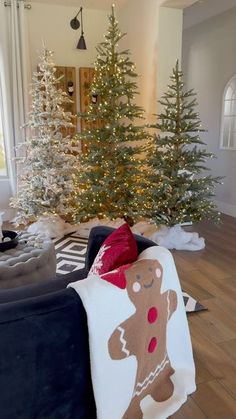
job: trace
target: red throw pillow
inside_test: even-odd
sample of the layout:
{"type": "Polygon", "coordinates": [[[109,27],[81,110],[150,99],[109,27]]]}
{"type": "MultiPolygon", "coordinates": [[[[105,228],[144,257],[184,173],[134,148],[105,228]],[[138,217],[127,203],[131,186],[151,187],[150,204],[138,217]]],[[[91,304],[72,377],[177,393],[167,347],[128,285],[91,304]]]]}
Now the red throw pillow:
{"type": "Polygon", "coordinates": [[[121,226],[117,229],[110,235],[107,238],[103,243],[97,255],[89,272],[89,274],[103,274],[111,271],[123,265],[134,262],[137,258],[138,254],[137,244],[132,232],[128,224],[126,223],[121,226]]]}

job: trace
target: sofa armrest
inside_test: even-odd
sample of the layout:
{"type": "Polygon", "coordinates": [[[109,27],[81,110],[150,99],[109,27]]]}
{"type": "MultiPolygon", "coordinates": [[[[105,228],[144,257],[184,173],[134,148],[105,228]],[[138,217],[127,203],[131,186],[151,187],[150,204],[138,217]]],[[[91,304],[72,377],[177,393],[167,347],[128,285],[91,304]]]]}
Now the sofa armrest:
{"type": "Polygon", "coordinates": [[[57,278],[53,278],[49,280],[38,282],[34,284],[26,285],[11,289],[6,289],[0,290],[0,304],[22,300],[52,293],[66,288],[69,283],[77,281],[86,278],[88,273],[86,269],[82,269],[75,271],[57,278]]]}

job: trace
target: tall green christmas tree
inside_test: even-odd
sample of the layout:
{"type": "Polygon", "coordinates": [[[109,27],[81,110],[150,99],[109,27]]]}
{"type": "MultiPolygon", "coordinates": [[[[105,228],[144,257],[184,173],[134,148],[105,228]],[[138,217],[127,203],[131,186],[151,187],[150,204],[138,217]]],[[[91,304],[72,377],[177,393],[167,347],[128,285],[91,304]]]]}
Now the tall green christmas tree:
{"type": "Polygon", "coordinates": [[[11,200],[11,206],[18,209],[17,223],[25,223],[37,220],[39,216],[45,215],[56,214],[65,218],[73,216],[74,210],[74,197],[75,199],[73,178],[76,170],[76,163],[77,159],[73,154],[78,148],[74,146],[69,136],[63,135],[63,129],[73,126],[71,122],[71,113],[63,111],[63,105],[70,101],[66,93],[58,88],[59,79],[55,75],[56,69],[52,59],[52,52],[44,48],[38,66],[38,71],[33,73],[32,88],[32,105],[28,120],[27,126],[29,130],[28,140],[20,145],[23,150],[24,157],[18,159],[19,166],[18,185],[17,196],[11,200]]]}
{"type": "Polygon", "coordinates": [[[134,65],[130,59],[130,54],[128,50],[118,51],[118,44],[124,35],[120,31],[114,13],[114,6],[112,12],[109,17],[109,25],[104,42],[100,43],[97,48],[98,55],[95,64],[95,76],[90,89],[90,95],[91,99],[97,98],[96,103],[91,103],[87,113],[78,115],[91,123],[91,128],[79,134],[77,138],[85,141],[87,149],[86,153],[82,155],[80,161],[81,165],[77,180],[77,219],[81,221],[96,217],[101,218],[115,219],[120,217],[129,220],[136,220],[142,212],[143,208],[146,204],[145,191],[143,187],[142,172],[142,162],[140,155],[144,146],[140,145],[147,141],[148,135],[143,126],[136,125],[138,119],[143,117],[144,110],[134,103],[134,98],[137,93],[136,74],[134,70],[134,65]],[[92,127],[93,121],[99,121],[100,128],[92,127]],[[139,141],[139,145],[135,142],[139,141]]]}
{"type": "Polygon", "coordinates": [[[163,110],[158,117],[157,123],[152,127],[160,132],[154,136],[155,144],[149,156],[151,173],[149,177],[149,188],[151,197],[149,214],[151,219],[157,224],[164,224],[170,227],[180,223],[198,221],[205,219],[219,220],[219,215],[214,204],[211,200],[214,186],[220,182],[220,178],[213,177],[206,173],[205,161],[209,158],[214,158],[213,154],[209,153],[201,146],[205,143],[200,139],[201,125],[199,115],[195,110],[197,103],[194,90],[185,91],[182,72],[177,61],[171,77],[171,82],[167,91],[159,102],[163,106],[163,110]]]}

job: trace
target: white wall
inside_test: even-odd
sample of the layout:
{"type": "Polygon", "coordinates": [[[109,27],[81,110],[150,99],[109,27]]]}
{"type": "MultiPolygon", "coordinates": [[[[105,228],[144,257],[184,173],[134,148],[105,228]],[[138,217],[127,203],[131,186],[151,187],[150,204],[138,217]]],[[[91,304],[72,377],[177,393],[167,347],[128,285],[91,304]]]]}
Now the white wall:
{"type": "Polygon", "coordinates": [[[137,98],[137,103],[145,108],[146,114],[147,122],[155,122],[156,118],[152,115],[157,113],[158,109],[157,100],[166,88],[170,74],[177,58],[181,58],[182,30],[182,11],[158,6],[162,1],[154,0],[130,0],[118,10],[117,15],[121,30],[127,34],[121,45],[131,50],[131,59],[135,62],[137,72],[140,77],[138,81],[139,90],[140,94],[137,98]]]}
{"type": "Polygon", "coordinates": [[[123,48],[129,49],[131,53],[131,59],[136,65],[136,70],[139,76],[138,83],[140,96],[139,94],[136,99],[137,104],[141,106],[145,109],[148,122],[152,119],[152,115],[156,110],[156,73],[157,61],[158,13],[158,2],[155,0],[128,0],[126,4],[121,7],[117,12],[117,17],[119,21],[119,25],[122,32],[126,32],[127,36],[123,40],[121,44],[123,48]]]}
{"type": "Polygon", "coordinates": [[[183,42],[183,63],[187,86],[195,89],[198,94],[198,98],[200,117],[203,124],[208,130],[202,137],[206,144],[209,151],[215,153],[217,159],[210,160],[208,166],[211,168],[214,175],[225,176],[224,183],[216,188],[216,199],[220,211],[224,212],[230,215],[236,216],[236,151],[227,151],[219,149],[219,145],[221,114],[222,98],[224,88],[227,82],[236,72],[236,55],[235,50],[236,28],[236,8],[231,10],[220,15],[207,20],[184,31],[183,42]]]}
{"type": "Polygon", "coordinates": [[[182,35],[183,15],[183,11],[178,9],[174,9],[165,7],[160,7],[158,25],[159,29],[158,46],[158,55],[157,78],[157,96],[159,100],[161,95],[167,91],[167,86],[170,82],[170,75],[172,75],[172,70],[176,63],[177,58],[181,66],[182,56],[182,35]]]}
{"type": "Polygon", "coordinates": [[[107,29],[108,21],[107,16],[109,11],[97,10],[83,9],[84,33],[87,47],[86,51],[75,49],[80,36],[80,28],[75,31],[70,26],[70,20],[75,16],[79,9],[79,3],[77,8],[69,6],[50,5],[43,3],[32,3],[32,8],[29,12],[29,25],[30,47],[31,60],[32,70],[36,69],[38,58],[36,53],[42,49],[42,40],[44,40],[46,46],[50,49],[54,51],[54,60],[56,65],[65,66],[74,66],[78,68],[85,66],[93,66],[96,56],[96,52],[95,47],[97,43],[102,41],[103,35],[107,29]]]}
{"type": "Polygon", "coordinates": [[[11,195],[11,189],[9,179],[0,179],[0,212],[3,211],[4,213],[3,219],[6,220],[10,219],[12,215],[12,211],[10,211],[9,206],[9,199],[11,195]]]}
{"type": "MultiPolygon", "coordinates": [[[[108,15],[109,11],[99,10],[83,9],[83,18],[84,34],[87,50],[79,50],[76,48],[81,32],[80,28],[74,31],[70,26],[70,21],[77,13],[80,7],[63,6],[55,4],[54,5],[43,3],[32,3],[32,9],[28,11],[29,31],[29,42],[31,65],[32,71],[35,71],[38,63],[38,55],[42,48],[42,42],[44,42],[46,47],[54,51],[53,59],[56,65],[61,66],[76,67],[77,89],[77,110],[79,111],[80,107],[79,98],[79,67],[93,67],[97,54],[96,49],[96,45],[103,40],[103,36],[107,29],[108,25],[108,15]]],[[[81,19],[79,14],[78,19],[81,19]]]]}

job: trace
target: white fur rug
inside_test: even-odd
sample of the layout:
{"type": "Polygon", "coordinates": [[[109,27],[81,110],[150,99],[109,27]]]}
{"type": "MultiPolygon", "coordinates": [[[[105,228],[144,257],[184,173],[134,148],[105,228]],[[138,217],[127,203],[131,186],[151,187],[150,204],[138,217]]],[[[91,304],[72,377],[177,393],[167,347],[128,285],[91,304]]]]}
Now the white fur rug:
{"type": "Polygon", "coordinates": [[[184,231],[180,224],[175,226],[170,228],[170,227],[163,226],[157,231],[151,235],[150,239],[159,245],[169,249],[183,250],[196,251],[201,250],[205,248],[205,242],[204,238],[200,237],[198,233],[192,232],[188,232],[184,231]]]}

